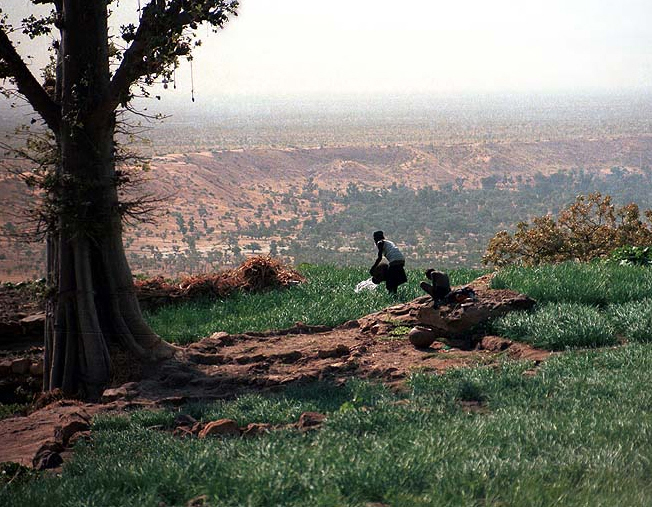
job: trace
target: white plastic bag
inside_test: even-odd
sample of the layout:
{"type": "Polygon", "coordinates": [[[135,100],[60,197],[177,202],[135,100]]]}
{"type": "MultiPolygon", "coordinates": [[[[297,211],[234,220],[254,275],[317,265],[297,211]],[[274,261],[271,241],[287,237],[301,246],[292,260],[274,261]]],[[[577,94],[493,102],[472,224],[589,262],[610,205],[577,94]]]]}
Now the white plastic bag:
{"type": "Polygon", "coordinates": [[[357,284],[355,288],[355,293],[357,293],[361,292],[365,290],[375,290],[377,286],[372,280],[372,278],[363,281],[357,284]]]}

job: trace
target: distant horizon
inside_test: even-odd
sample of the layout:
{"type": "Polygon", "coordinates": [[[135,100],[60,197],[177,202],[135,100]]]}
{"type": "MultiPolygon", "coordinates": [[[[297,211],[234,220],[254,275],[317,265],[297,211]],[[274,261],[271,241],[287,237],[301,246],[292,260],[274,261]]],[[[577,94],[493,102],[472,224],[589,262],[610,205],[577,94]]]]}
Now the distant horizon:
{"type": "MultiPolygon", "coordinates": [[[[243,0],[237,15],[215,34],[202,25],[197,32],[203,43],[193,51],[193,67],[183,58],[174,76],[178,91],[189,97],[194,86],[195,97],[266,96],[403,94],[514,93],[564,92],[568,90],[604,90],[608,93],[619,93],[626,89],[652,89],[652,31],[648,28],[652,13],[650,0],[622,0],[618,2],[597,2],[590,0],[524,0],[517,3],[512,0],[462,0],[446,3],[417,0],[401,6],[390,0],[333,0],[325,4],[300,0],[243,0]]],[[[110,31],[117,36],[119,26],[138,22],[138,7],[146,5],[147,0],[122,0],[111,5],[110,31]]],[[[10,35],[24,57],[31,54],[30,67],[40,76],[40,66],[47,62],[47,51],[17,30],[10,35]]],[[[0,7],[12,24],[29,15],[49,12],[49,6],[36,6],[24,0],[0,0],[0,7]]],[[[151,88],[152,94],[168,95],[162,83],[151,88]]]]}
{"type": "MultiPolygon", "coordinates": [[[[298,108],[306,106],[309,113],[317,106],[324,106],[318,112],[332,112],[344,106],[367,110],[377,110],[390,109],[394,106],[402,110],[412,107],[437,106],[445,105],[470,107],[477,110],[487,106],[521,106],[529,104],[535,106],[544,103],[553,109],[556,101],[561,106],[569,102],[581,100],[599,103],[603,99],[604,104],[623,103],[634,100],[650,101],[652,107],[652,88],[631,88],[615,90],[593,88],[581,89],[553,90],[514,90],[474,92],[469,91],[447,92],[364,93],[356,92],[323,93],[317,92],[287,93],[225,94],[207,97],[196,94],[194,103],[185,92],[178,90],[166,90],[159,94],[159,101],[154,94],[148,99],[141,98],[134,101],[135,109],[139,111],[164,111],[171,108],[175,114],[180,112],[201,115],[211,112],[205,108],[231,106],[247,108],[254,112],[259,108],[267,109],[294,105],[298,108]]],[[[20,101],[16,102],[17,107],[11,108],[11,100],[0,100],[0,111],[14,111],[16,116],[20,114],[30,114],[28,105],[20,101]]]]}

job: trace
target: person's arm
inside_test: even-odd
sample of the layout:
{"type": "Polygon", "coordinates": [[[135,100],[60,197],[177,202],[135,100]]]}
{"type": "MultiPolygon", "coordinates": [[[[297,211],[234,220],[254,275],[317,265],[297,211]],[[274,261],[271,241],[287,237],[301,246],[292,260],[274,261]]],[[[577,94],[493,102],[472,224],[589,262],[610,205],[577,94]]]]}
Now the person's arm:
{"type": "Polygon", "coordinates": [[[374,270],[379,263],[380,263],[382,259],[383,253],[384,242],[382,240],[377,243],[378,251],[378,255],[376,260],[374,264],[370,270],[374,270]]]}

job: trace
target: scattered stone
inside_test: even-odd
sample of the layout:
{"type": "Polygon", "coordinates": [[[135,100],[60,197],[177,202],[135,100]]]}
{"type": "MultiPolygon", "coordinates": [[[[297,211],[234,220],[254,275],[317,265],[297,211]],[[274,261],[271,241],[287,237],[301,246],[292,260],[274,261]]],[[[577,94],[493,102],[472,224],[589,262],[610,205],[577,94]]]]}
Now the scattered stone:
{"type": "Polygon", "coordinates": [[[242,365],[251,363],[264,361],[267,358],[261,354],[249,355],[241,355],[234,358],[235,362],[242,365]]]}
{"type": "Polygon", "coordinates": [[[101,399],[102,403],[109,403],[121,399],[126,399],[128,395],[128,391],[123,387],[114,388],[106,389],[103,393],[101,399]]]}
{"type": "Polygon", "coordinates": [[[272,430],[272,425],[268,423],[250,423],[242,429],[242,436],[247,437],[253,436],[257,436],[268,433],[272,430]]]}
{"type": "Polygon", "coordinates": [[[307,431],[319,428],[327,417],[325,415],[317,412],[305,412],[301,414],[297,427],[301,431],[307,431]]]}
{"type": "Polygon", "coordinates": [[[69,441],[72,436],[77,433],[86,431],[90,431],[90,419],[86,414],[76,413],[69,416],[65,419],[63,425],[55,427],[54,435],[57,442],[59,442],[65,447],[69,446],[69,441]]]}
{"type": "Polygon", "coordinates": [[[338,344],[335,348],[331,349],[323,349],[318,351],[318,357],[322,359],[329,358],[341,357],[350,354],[350,348],[347,346],[342,344],[338,344]]]}
{"type": "Polygon", "coordinates": [[[36,314],[30,315],[20,319],[19,324],[20,324],[25,335],[39,335],[43,333],[46,319],[46,315],[44,311],[36,314]]]}
{"type": "Polygon", "coordinates": [[[197,423],[197,420],[193,417],[187,414],[178,414],[174,420],[174,426],[177,427],[181,426],[192,427],[197,423]]]}
{"type": "Polygon", "coordinates": [[[359,328],[361,323],[357,320],[349,320],[339,326],[338,325],[338,329],[350,329],[359,328]]]}
{"type": "Polygon", "coordinates": [[[39,376],[43,375],[44,369],[44,365],[43,360],[38,360],[40,361],[31,364],[29,369],[29,373],[33,376],[39,376]]]}
{"type": "Polygon", "coordinates": [[[32,467],[37,470],[42,470],[55,468],[62,464],[63,460],[60,454],[65,448],[58,442],[45,442],[36,452],[32,460],[32,467]]]}
{"type": "Polygon", "coordinates": [[[240,430],[235,421],[231,419],[221,419],[206,424],[199,434],[199,438],[205,438],[208,436],[240,436],[240,430]]]}
{"type": "Polygon", "coordinates": [[[426,327],[421,326],[417,326],[412,328],[408,334],[408,339],[415,347],[420,348],[428,348],[435,341],[437,336],[435,332],[431,329],[426,327]]]}
{"type": "Polygon", "coordinates": [[[281,363],[288,364],[296,363],[300,359],[304,356],[300,351],[291,351],[291,352],[270,356],[270,359],[274,361],[280,361],[281,363]]]}
{"type": "Polygon", "coordinates": [[[75,433],[69,438],[68,443],[68,447],[74,447],[79,441],[90,442],[91,440],[91,431],[80,431],[75,433]]]}

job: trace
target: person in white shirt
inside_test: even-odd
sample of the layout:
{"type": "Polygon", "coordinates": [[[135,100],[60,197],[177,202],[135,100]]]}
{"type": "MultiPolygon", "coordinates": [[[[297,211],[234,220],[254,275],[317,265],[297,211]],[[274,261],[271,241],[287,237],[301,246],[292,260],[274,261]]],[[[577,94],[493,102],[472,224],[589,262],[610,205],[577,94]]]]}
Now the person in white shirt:
{"type": "Polygon", "coordinates": [[[389,264],[386,276],[386,288],[390,294],[396,294],[398,286],[408,281],[404,268],[405,264],[405,259],[403,255],[395,244],[384,237],[383,231],[377,231],[373,233],[373,238],[378,250],[378,255],[376,260],[370,271],[372,276],[384,256],[389,264]]]}

